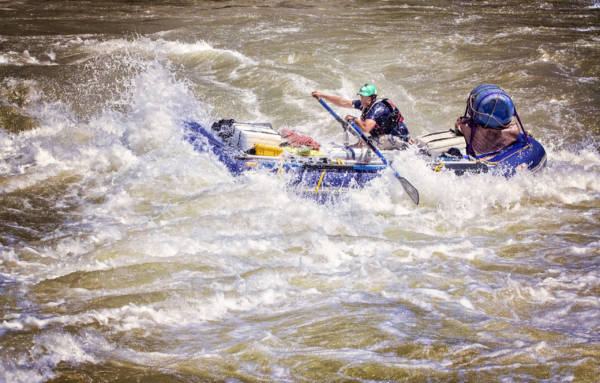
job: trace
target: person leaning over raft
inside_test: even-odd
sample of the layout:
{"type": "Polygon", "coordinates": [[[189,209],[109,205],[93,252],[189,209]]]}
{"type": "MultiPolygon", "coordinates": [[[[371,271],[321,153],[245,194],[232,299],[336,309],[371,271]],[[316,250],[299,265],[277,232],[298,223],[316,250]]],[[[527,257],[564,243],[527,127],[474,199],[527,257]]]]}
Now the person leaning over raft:
{"type": "Polygon", "coordinates": [[[391,101],[385,98],[377,101],[377,88],[372,84],[364,84],[359,90],[357,94],[360,96],[360,100],[351,100],[338,96],[325,94],[316,90],[312,92],[312,97],[322,98],[340,107],[359,109],[362,113],[360,119],[350,115],[345,116],[346,122],[353,120],[362,132],[369,133],[374,143],[381,149],[404,149],[408,140],[408,130],[398,109],[391,101]]]}
{"type": "Polygon", "coordinates": [[[467,154],[480,158],[486,158],[514,143],[519,137],[520,120],[515,121],[516,112],[511,98],[498,86],[490,84],[482,84],[473,89],[469,95],[464,116],[458,118],[455,123],[454,130],[461,133],[464,137],[467,148],[467,154]]]}
{"type": "Polygon", "coordinates": [[[516,121],[512,120],[504,130],[486,129],[478,124],[473,124],[469,117],[459,117],[455,123],[455,131],[461,132],[464,136],[468,148],[470,147],[470,154],[476,156],[482,156],[487,157],[486,154],[492,154],[512,144],[518,139],[519,133],[519,127],[516,121]]]}

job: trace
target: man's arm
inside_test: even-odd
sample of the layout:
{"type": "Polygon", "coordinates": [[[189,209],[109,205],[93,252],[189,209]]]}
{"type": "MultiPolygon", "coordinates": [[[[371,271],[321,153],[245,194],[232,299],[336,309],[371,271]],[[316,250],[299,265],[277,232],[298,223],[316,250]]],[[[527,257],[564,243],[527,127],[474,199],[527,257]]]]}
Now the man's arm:
{"type": "Polygon", "coordinates": [[[361,131],[365,133],[369,133],[377,125],[375,120],[371,119],[362,120],[353,116],[349,115],[348,114],[345,118],[346,122],[351,120],[358,126],[361,131]]]}
{"type": "Polygon", "coordinates": [[[347,99],[339,96],[325,94],[318,91],[313,91],[311,96],[321,98],[334,104],[335,105],[342,107],[349,108],[353,108],[352,100],[347,99]]]}

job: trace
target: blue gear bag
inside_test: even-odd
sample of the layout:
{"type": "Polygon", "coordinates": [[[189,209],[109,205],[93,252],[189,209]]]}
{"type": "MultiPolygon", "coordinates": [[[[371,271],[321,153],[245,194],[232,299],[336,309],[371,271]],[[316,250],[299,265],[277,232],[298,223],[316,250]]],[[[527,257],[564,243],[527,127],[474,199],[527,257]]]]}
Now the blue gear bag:
{"type": "Polygon", "coordinates": [[[485,128],[499,129],[501,130],[507,128],[515,114],[515,108],[512,100],[508,94],[499,87],[492,84],[481,84],[473,89],[470,93],[467,102],[467,114],[478,124],[485,128]]]}

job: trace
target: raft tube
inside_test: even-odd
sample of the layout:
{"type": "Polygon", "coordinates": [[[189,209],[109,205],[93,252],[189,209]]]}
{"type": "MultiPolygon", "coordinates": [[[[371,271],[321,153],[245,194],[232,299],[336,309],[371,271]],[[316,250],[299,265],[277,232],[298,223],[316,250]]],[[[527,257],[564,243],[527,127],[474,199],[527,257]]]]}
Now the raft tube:
{"type": "Polygon", "coordinates": [[[518,171],[527,169],[531,173],[535,173],[545,166],[547,159],[545,150],[541,144],[531,136],[520,133],[516,141],[507,147],[496,152],[474,157],[466,154],[466,145],[463,136],[458,134],[453,130],[426,134],[418,138],[417,142],[424,148],[424,152],[434,158],[432,165],[434,171],[450,170],[459,175],[467,173],[486,173],[490,172],[496,175],[501,175],[505,177],[511,177],[518,171]]]}
{"type": "MultiPolygon", "coordinates": [[[[227,144],[211,131],[194,121],[187,121],[184,128],[186,140],[193,145],[195,150],[214,153],[234,176],[257,169],[266,169],[281,176],[285,175],[288,185],[310,194],[315,194],[330,192],[339,192],[341,189],[363,187],[376,177],[380,176],[387,167],[375,155],[368,161],[361,159],[349,159],[347,155],[328,154],[296,155],[283,151],[274,151],[277,155],[256,155],[227,144]]],[[[542,145],[532,137],[521,134],[515,143],[482,159],[467,155],[463,137],[451,130],[432,133],[416,138],[422,147],[421,152],[431,157],[431,168],[435,171],[452,171],[459,175],[467,173],[490,173],[507,177],[514,175],[517,171],[524,170],[534,173],[543,168],[546,163],[546,153],[542,145]]],[[[354,158],[354,150],[348,146],[338,150],[342,153],[351,152],[354,158]]]]}

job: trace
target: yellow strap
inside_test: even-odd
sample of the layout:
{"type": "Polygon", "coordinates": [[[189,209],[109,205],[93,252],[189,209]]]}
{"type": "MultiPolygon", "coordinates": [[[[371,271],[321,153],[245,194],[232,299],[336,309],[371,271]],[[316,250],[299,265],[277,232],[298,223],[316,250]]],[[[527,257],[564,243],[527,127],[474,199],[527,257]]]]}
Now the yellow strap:
{"type": "Polygon", "coordinates": [[[323,170],[323,172],[322,172],[318,182],[317,186],[315,190],[315,194],[317,194],[321,184],[326,171],[327,170],[323,170]]]}
{"type": "Polygon", "coordinates": [[[281,177],[284,162],[284,158],[282,156],[280,166],[278,172],[278,178],[280,178],[280,175],[281,177]]]}

